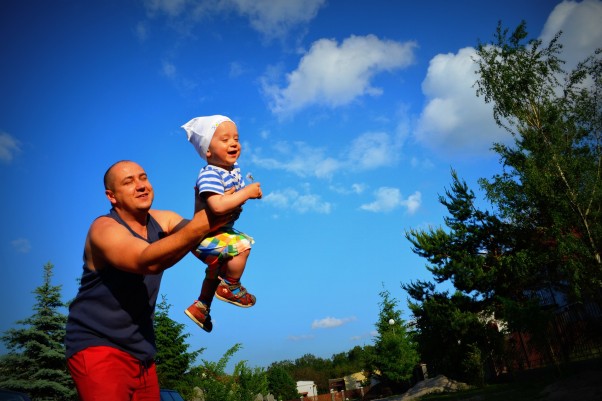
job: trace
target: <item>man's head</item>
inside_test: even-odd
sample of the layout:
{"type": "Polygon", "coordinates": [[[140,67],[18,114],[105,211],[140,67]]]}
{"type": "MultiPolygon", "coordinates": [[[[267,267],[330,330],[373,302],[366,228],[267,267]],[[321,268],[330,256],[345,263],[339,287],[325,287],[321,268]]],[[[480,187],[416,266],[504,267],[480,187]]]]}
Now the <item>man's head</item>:
{"type": "Polygon", "coordinates": [[[207,151],[209,150],[209,146],[216,130],[221,123],[227,121],[234,124],[230,118],[222,115],[211,115],[213,116],[198,117],[194,118],[182,126],[182,127],[186,132],[188,139],[195,148],[198,154],[205,160],[207,160],[207,151]]]}
{"type": "Polygon", "coordinates": [[[142,167],[134,162],[126,160],[122,160],[109,167],[104,176],[105,194],[115,209],[127,209],[133,211],[148,211],[151,207],[154,196],[153,188],[149,181],[146,173],[142,167]]]}

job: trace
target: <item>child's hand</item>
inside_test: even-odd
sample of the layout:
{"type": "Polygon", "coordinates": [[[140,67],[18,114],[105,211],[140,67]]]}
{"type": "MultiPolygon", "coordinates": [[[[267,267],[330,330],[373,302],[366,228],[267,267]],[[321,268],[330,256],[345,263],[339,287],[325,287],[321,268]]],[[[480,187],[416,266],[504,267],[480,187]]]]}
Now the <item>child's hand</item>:
{"type": "Polygon", "coordinates": [[[249,195],[249,199],[261,199],[262,197],[262,191],[259,182],[253,182],[253,183],[247,185],[245,188],[249,195]]]}

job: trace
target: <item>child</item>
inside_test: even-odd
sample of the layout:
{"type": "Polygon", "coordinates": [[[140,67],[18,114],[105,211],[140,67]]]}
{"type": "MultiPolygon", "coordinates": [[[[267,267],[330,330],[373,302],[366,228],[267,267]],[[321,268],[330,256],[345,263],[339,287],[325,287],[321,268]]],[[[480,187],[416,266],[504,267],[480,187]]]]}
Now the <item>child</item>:
{"type": "MultiPolygon", "coordinates": [[[[202,158],[207,161],[207,165],[201,169],[196,184],[199,207],[208,207],[214,214],[224,214],[234,212],[249,199],[258,199],[263,196],[259,183],[255,182],[245,186],[237,161],[241,151],[237,128],[234,122],[226,116],[214,115],[203,117],[196,117],[181,127],[186,131],[188,139],[202,158]]],[[[212,324],[209,312],[214,295],[219,299],[240,307],[252,307],[257,299],[241,285],[240,279],[244,271],[253,241],[252,237],[233,229],[234,219],[231,223],[210,234],[202,241],[193,253],[207,265],[200,296],[185,312],[194,322],[207,332],[212,331],[212,324]]]]}

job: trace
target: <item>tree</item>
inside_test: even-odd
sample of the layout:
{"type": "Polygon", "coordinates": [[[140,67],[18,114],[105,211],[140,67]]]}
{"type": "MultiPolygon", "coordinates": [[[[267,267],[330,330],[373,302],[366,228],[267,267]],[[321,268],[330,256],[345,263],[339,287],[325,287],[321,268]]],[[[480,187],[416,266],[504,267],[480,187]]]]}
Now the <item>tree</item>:
{"type": "Polygon", "coordinates": [[[189,371],[193,363],[203,350],[188,352],[189,345],[185,342],[189,335],[184,332],[184,325],[176,322],[170,318],[168,314],[171,306],[163,295],[162,301],[158,304],[154,322],[157,348],[157,354],[155,358],[159,382],[162,387],[167,388],[176,389],[185,395],[190,393],[190,384],[186,375],[189,371]]]}
{"type": "Polygon", "coordinates": [[[374,347],[373,373],[377,375],[385,385],[394,388],[400,388],[412,377],[413,371],[419,361],[419,355],[418,355],[412,333],[401,317],[401,312],[396,309],[397,304],[397,300],[391,297],[389,291],[383,290],[380,294],[382,300],[380,303],[381,308],[379,314],[379,318],[376,324],[377,334],[374,347]]]}
{"type": "Polygon", "coordinates": [[[293,364],[289,362],[279,362],[277,363],[272,363],[267,370],[267,374],[268,388],[270,393],[280,400],[289,400],[299,397],[298,393],[296,383],[289,371],[293,364]]]}
{"type": "Polygon", "coordinates": [[[243,360],[236,364],[233,375],[229,375],[225,373],[226,366],[234,354],[241,348],[241,344],[235,344],[216,362],[203,360],[202,365],[194,367],[191,371],[190,375],[192,385],[197,387],[203,392],[203,399],[215,401],[254,401],[258,394],[267,392],[268,388],[268,381],[266,377],[266,373],[260,368],[250,369],[243,360]]]}
{"type": "Polygon", "coordinates": [[[367,371],[370,369],[370,362],[372,355],[373,346],[360,347],[362,346],[355,346],[354,348],[347,352],[336,354],[331,357],[332,369],[332,373],[331,378],[338,378],[358,372],[367,371]]]}
{"type": "Polygon", "coordinates": [[[303,380],[313,381],[316,385],[319,393],[325,393],[329,391],[329,379],[333,378],[332,369],[332,364],[330,360],[314,356],[313,354],[304,354],[302,357],[298,358],[294,361],[294,368],[292,372],[293,378],[298,381],[303,380]]]}
{"type": "MultiPolygon", "coordinates": [[[[445,229],[441,227],[424,230],[409,230],[405,237],[411,242],[413,252],[427,260],[427,267],[437,284],[452,284],[455,289],[451,295],[446,291],[438,291],[434,283],[422,281],[401,285],[411,297],[410,308],[416,321],[417,337],[421,354],[431,371],[467,381],[475,379],[463,366],[468,366],[468,359],[474,362],[477,348],[481,356],[482,367],[471,367],[471,371],[482,371],[504,355],[502,333],[492,329],[497,319],[511,321],[511,327],[516,329],[511,318],[515,310],[509,307],[512,303],[525,306],[530,301],[527,289],[540,288],[547,280],[546,270],[541,268],[542,257],[531,249],[531,233],[502,220],[495,214],[480,210],[475,204],[476,196],[452,169],[452,184],[438,200],[447,208],[449,215],[444,217],[445,229]]],[[[522,326],[520,330],[541,332],[541,328],[546,322],[532,315],[528,327],[522,326]]],[[[534,308],[530,311],[541,313],[534,308]]]]}
{"type": "Polygon", "coordinates": [[[549,256],[544,267],[556,285],[565,284],[567,293],[575,302],[597,295],[602,284],[602,64],[600,48],[570,72],[563,71],[561,56],[560,32],[544,47],[541,40],[527,40],[526,24],[522,22],[511,34],[499,24],[493,42],[489,44],[478,44],[478,69],[477,94],[493,104],[495,122],[513,135],[514,146],[494,145],[505,171],[489,181],[480,181],[490,200],[498,206],[502,217],[532,234],[533,243],[539,254],[546,252],[549,256]]]}
{"type": "Polygon", "coordinates": [[[529,332],[543,354],[546,347],[550,315],[541,308],[538,292],[547,288],[560,289],[575,303],[600,297],[602,274],[600,255],[602,243],[602,66],[599,49],[567,74],[561,68],[559,33],[545,48],[539,40],[526,41],[526,25],[522,22],[511,35],[498,24],[494,42],[478,45],[476,62],[478,66],[477,95],[492,103],[496,123],[510,132],[515,140],[513,146],[494,144],[493,148],[499,155],[503,171],[490,180],[482,179],[478,181],[493,209],[492,213],[480,210],[475,206],[475,195],[452,170],[453,185],[440,200],[450,215],[444,219],[447,229],[410,230],[406,235],[416,254],[425,258],[437,284],[451,283],[455,290],[451,296],[448,292],[437,291],[434,283],[423,281],[402,285],[414,301],[410,306],[415,318],[421,350],[428,363],[457,374],[480,371],[474,365],[501,356],[500,334],[491,330],[493,319],[503,319],[508,325],[508,331],[529,332]],[[457,346],[449,342],[458,338],[457,346]]]}
{"type": "Polygon", "coordinates": [[[237,380],[237,400],[245,400],[254,401],[257,397],[258,394],[267,395],[268,391],[268,378],[266,373],[263,369],[258,367],[250,368],[245,361],[240,361],[235,366],[233,375],[237,380]]]}
{"type": "Polygon", "coordinates": [[[50,262],[44,265],[43,284],[34,290],[36,302],[33,307],[34,313],[31,317],[17,322],[22,328],[9,329],[0,337],[10,352],[0,359],[0,387],[24,392],[30,395],[33,400],[72,400],[76,399],[75,387],[66,366],[64,343],[66,316],[58,310],[65,307],[60,294],[61,286],[53,286],[51,282],[53,266],[50,262]]]}

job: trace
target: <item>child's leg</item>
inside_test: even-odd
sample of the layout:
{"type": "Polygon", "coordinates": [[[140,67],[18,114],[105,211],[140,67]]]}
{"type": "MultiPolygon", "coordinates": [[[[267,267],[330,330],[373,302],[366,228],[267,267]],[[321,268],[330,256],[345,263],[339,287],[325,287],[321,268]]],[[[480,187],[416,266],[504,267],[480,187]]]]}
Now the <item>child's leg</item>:
{"type": "Polygon", "coordinates": [[[218,260],[216,259],[213,263],[209,264],[205,272],[205,277],[203,281],[201,291],[198,300],[202,302],[209,309],[213,300],[215,292],[217,288],[220,283],[220,275],[224,274],[224,270],[226,265],[227,265],[228,261],[218,260]]]}
{"type": "Polygon", "coordinates": [[[250,307],[254,305],[256,301],[255,296],[247,292],[245,288],[240,283],[240,279],[245,269],[246,264],[250,251],[249,249],[244,251],[225,262],[223,268],[224,272],[222,277],[223,281],[218,286],[215,295],[218,299],[225,301],[240,307],[250,307]]]}
{"type": "Polygon", "coordinates": [[[223,278],[230,284],[238,284],[244,272],[248,258],[250,253],[250,249],[248,249],[243,252],[233,257],[225,262],[223,268],[223,278]]]}
{"type": "Polygon", "coordinates": [[[197,300],[185,310],[185,314],[195,322],[199,327],[208,332],[212,332],[212,326],[211,317],[209,313],[210,307],[216,290],[220,283],[219,275],[221,274],[220,270],[223,264],[217,257],[208,262],[208,266],[205,271],[205,277],[203,281],[201,292],[197,300]]]}

